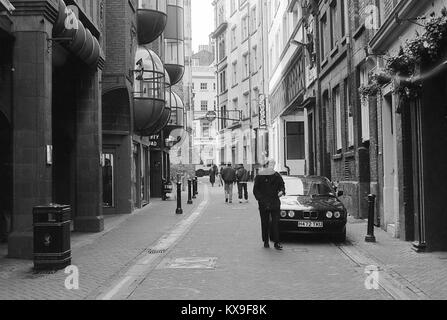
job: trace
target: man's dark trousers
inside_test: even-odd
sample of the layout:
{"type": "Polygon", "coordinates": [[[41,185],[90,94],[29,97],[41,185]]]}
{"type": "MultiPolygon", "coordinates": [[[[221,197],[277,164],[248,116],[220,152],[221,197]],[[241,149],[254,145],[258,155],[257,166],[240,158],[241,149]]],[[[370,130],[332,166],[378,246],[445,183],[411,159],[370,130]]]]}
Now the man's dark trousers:
{"type": "Polygon", "coordinates": [[[270,234],[270,239],[275,243],[279,243],[279,224],[280,210],[276,209],[259,208],[261,219],[262,234],[262,238],[263,242],[269,242],[269,232],[270,234]]]}
{"type": "Polygon", "coordinates": [[[243,199],[243,195],[245,200],[248,200],[248,194],[247,183],[242,183],[238,182],[238,190],[239,200],[241,200],[243,199]]]}

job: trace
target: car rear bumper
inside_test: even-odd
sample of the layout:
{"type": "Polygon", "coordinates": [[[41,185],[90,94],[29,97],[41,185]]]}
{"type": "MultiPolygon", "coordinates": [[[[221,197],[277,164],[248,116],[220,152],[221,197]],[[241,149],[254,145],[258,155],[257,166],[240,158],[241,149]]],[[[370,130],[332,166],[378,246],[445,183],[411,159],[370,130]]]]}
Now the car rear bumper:
{"type": "Polygon", "coordinates": [[[307,234],[340,234],[346,231],[346,227],[347,221],[343,220],[333,221],[323,221],[323,228],[306,228],[298,227],[298,220],[293,219],[280,219],[279,226],[279,231],[282,233],[307,234]]]}

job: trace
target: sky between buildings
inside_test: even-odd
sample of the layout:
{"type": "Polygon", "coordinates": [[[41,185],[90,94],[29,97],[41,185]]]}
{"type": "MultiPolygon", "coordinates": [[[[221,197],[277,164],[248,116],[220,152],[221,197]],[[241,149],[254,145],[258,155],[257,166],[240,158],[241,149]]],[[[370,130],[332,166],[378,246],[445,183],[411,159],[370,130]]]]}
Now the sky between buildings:
{"type": "Polygon", "coordinates": [[[198,52],[199,45],[205,45],[209,44],[209,36],[214,30],[214,15],[212,3],[212,0],[191,0],[192,12],[192,44],[194,52],[198,52]]]}

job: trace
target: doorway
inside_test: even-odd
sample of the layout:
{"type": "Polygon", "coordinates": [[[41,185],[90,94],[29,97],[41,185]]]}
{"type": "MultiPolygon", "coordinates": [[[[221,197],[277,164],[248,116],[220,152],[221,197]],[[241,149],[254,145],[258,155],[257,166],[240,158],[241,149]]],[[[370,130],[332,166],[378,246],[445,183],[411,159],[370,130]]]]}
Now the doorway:
{"type": "Polygon", "coordinates": [[[12,137],[11,126],[5,115],[0,110],[0,150],[2,150],[0,153],[0,242],[6,242],[9,233],[11,229],[12,201],[13,194],[12,193],[12,137]]]}
{"type": "Polygon", "coordinates": [[[393,105],[393,95],[390,93],[385,95],[383,100],[382,117],[383,143],[383,156],[384,178],[383,195],[384,213],[383,221],[385,229],[395,237],[399,234],[397,229],[399,217],[399,198],[398,181],[397,154],[396,150],[397,146],[396,137],[395,112],[393,105]]]}

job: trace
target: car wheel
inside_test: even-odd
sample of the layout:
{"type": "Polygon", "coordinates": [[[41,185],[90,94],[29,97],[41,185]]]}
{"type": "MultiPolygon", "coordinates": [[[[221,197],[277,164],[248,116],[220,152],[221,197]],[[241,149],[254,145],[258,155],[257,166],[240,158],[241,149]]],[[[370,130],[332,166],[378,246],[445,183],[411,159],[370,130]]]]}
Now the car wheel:
{"type": "Polygon", "coordinates": [[[346,242],[346,228],[343,232],[334,236],[334,241],[337,243],[342,243],[346,242]]]}

